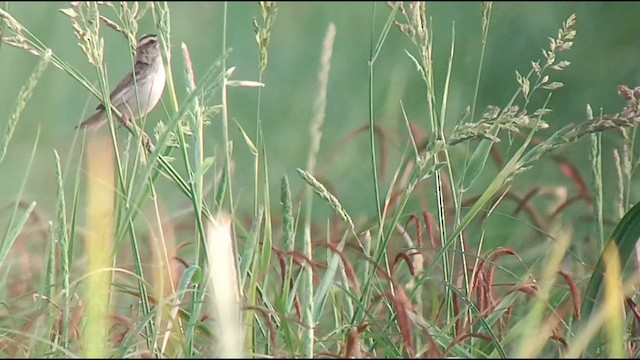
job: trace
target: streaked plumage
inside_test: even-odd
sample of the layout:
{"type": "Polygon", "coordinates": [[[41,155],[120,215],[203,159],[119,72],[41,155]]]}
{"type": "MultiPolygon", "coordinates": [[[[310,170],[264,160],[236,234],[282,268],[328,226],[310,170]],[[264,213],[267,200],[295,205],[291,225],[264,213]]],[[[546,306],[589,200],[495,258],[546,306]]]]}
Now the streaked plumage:
{"type": "MultiPolygon", "coordinates": [[[[133,71],[126,75],[110,95],[110,100],[113,106],[126,116],[128,120],[137,119],[144,116],[156,106],[163,92],[165,84],[165,72],[157,35],[145,35],[138,42],[136,49],[136,60],[133,71]]],[[[95,130],[106,123],[107,117],[103,103],[97,107],[97,112],[77,126],[83,128],[95,130]]]]}

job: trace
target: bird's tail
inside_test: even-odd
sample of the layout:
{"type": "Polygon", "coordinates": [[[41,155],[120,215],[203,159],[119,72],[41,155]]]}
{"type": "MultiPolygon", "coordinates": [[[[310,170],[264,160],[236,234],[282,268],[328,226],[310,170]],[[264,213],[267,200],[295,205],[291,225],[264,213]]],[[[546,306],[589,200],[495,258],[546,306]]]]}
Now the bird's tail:
{"type": "Polygon", "coordinates": [[[106,123],[107,118],[106,118],[104,110],[100,110],[94,114],[78,125],[74,127],[76,129],[80,128],[89,131],[94,131],[100,128],[104,124],[106,123]]]}

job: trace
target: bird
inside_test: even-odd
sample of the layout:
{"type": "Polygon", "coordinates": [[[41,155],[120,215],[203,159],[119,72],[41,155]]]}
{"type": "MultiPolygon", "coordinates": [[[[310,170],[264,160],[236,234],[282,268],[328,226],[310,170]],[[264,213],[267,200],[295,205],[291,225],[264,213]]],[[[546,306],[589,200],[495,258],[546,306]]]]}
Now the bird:
{"type": "MultiPolygon", "coordinates": [[[[159,101],[165,88],[166,76],[158,36],[154,34],[149,34],[141,37],[137,43],[135,53],[135,64],[133,70],[127,74],[110,94],[110,103],[123,115],[122,122],[127,123],[132,119],[139,119],[151,111],[159,101]]],[[[97,112],[76,126],[75,129],[96,130],[107,122],[107,116],[104,104],[100,104],[96,107],[97,112]]]]}

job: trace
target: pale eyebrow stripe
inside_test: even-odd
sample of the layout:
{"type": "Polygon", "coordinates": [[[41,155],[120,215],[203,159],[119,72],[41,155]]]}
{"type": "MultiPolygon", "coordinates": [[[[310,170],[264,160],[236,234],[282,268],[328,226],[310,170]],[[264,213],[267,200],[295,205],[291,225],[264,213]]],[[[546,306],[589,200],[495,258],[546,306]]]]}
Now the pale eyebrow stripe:
{"type": "Polygon", "coordinates": [[[138,46],[140,46],[148,44],[148,43],[153,41],[157,41],[157,36],[155,35],[146,35],[140,40],[138,46]]]}

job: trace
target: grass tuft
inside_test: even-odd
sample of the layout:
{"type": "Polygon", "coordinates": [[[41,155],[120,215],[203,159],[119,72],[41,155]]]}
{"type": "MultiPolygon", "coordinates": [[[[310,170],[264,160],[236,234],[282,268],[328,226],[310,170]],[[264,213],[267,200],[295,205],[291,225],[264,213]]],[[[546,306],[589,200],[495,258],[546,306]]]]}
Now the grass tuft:
{"type": "MultiPolygon", "coordinates": [[[[476,4],[475,19],[443,23],[438,5],[421,2],[372,4],[366,9],[371,26],[358,33],[343,21],[325,22],[300,10],[300,18],[291,19],[291,5],[263,1],[246,10],[254,12],[241,24],[234,3],[216,4],[212,29],[199,29],[197,41],[183,39],[185,14],[202,16],[168,2],[74,2],[47,15],[65,20],[68,46],[80,51],[81,60],[72,60],[55,45],[41,42],[36,26],[27,26],[5,1],[0,8],[2,55],[10,48],[39,57],[17,94],[0,143],[0,168],[10,175],[22,129],[33,147],[20,161],[22,181],[1,208],[0,277],[0,353],[5,357],[106,357],[123,358],[286,357],[387,358],[410,357],[502,358],[515,357],[637,357],[640,313],[634,293],[640,277],[627,269],[640,236],[640,205],[633,206],[636,160],[635,127],[640,121],[640,88],[619,85],[618,94],[625,103],[620,111],[582,114],[566,122],[556,115],[571,107],[557,99],[576,87],[562,72],[577,71],[574,42],[579,41],[577,15],[569,13],[547,39],[540,57],[520,64],[499,64],[512,79],[499,84],[501,91],[487,91],[495,55],[513,50],[497,43],[504,16],[494,17],[495,3],[476,4]],[[25,120],[49,64],[93,99],[109,105],[112,60],[134,67],[133,47],[140,33],[159,34],[167,78],[163,101],[146,117],[121,128],[117,109],[109,110],[109,128],[97,133],[75,133],[82,145],[66,154],[63,149],[42,147],[39,128],[31,133],[25,120]],[[302,85],[299,98],[281,97],[281,70],[294,55],[308,53],[317,49],[317,69],[305,58],[316,80],[309,82],[296,73],[285,86],[302,85]],[[282,101],[299,119],[309,118],[307,134],[287,123],[300,136],[283,140],[279,120],[271,117],[282,101]],[[305,33],[305,48],[286,48],[299,34],[282,35],[289,23],[303,19],[322,24],[323,41],[305,33]],[[352,64],[342,56],[352,31],[368,49],[368,63],[352,64]],[[334,90],[347,84],[368,94],[346,99],[355,113],[341,112],[334,90]],[[46,175],[50,174],[53,210],[30,192],[30,186],[47,187],[46,175]],[[230,50],[247,39],[256,55],[252,63],[237,60],[243,49],[230,50]],[[278,150],[301,154],[303,165],[282,164],[278,150]],[[125,54],[107,54],[112,41],[128,45],[125,54]],[[357,84],[340,78],[345,69],[361,75],[357,84]],[[346,187],[352,175],[362,176],[365,186],[346,187]],[[37,154],[43,148],[52,167],[42,166],[37,154]],[[293,169],[304,183],[289,182],[293,169]],[[570,145],[579,155],[560,153],[570,145]],[[246,27],[250,37],[243,37],[237,26],[246,27]]],[[[82,109],[71,107],[74,116],[82,117],[82,109]]]]}

